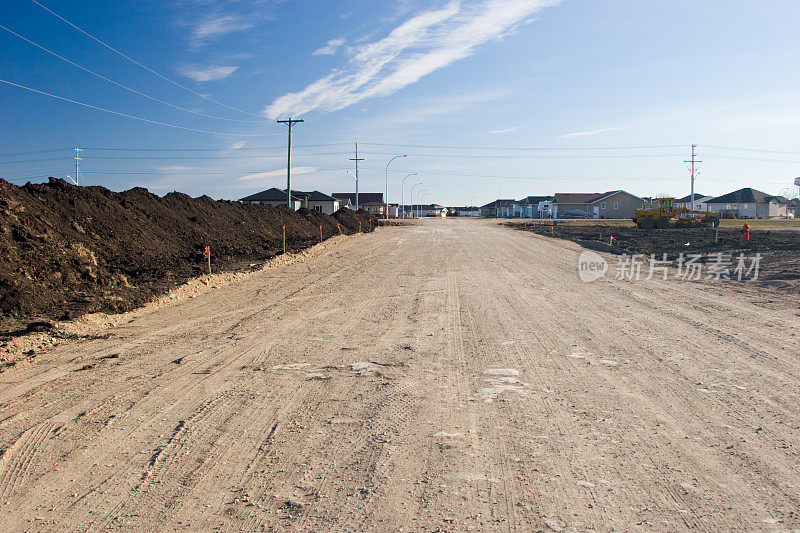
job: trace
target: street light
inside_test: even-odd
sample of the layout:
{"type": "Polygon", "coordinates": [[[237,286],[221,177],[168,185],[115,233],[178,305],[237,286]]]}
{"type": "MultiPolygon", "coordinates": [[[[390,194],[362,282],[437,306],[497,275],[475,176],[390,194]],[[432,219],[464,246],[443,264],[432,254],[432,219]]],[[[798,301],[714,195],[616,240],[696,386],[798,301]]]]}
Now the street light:
{"type": "Polygon", "coordinates": [[[427,189],[420,189],[422,190],[418,191],[417,198],[417,218],[419,218],[420,214],[420,196],[427,192],[427,189]]]}
{"type": "Polygon", "coordinates": [[[412,218],[414,218],[414,212],[413,205],[414,207],[413,200],[414,199],[413,192],[415,187],[422,184],[421,180],[420,182],[414,184],[411,188],[410,194],[410,198],[412,202],[411,206],[411,210],[412,218]]]}
{"type": "Polygon", "coordinates": [[[395,159],[401,157],[407,157],[407,153],[403,155],[399,155],[392,157],[389,161],[386,166],[385,177],[386,182],[385,185],[385,192],[386,198],[385,196],[386,212],[386,220],[388,220],[389,216],[388,188],[388,168],[390,163],[395,159]]]}
{"type": "Polygon", "coordinates": [[[470,200],[470,205],[467,207],[471,207],[470,208],[474,206],[474,200],[477,199],[477,196],[473,196],[470,200]]]}
{"type": "Polygon", "coordinates": [[[404,184],[406,179],[411,176],[415,176],[418,174],[416,173],[410,173],[403,178],[401,185],[401,199],[402,213],[404,220],[405,218],[404,193],[404,184]]]}

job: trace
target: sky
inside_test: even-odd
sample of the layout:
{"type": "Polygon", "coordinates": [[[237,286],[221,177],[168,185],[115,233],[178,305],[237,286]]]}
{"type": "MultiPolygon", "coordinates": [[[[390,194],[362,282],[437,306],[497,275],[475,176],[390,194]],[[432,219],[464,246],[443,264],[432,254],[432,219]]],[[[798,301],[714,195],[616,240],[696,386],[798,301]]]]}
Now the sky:
{"type": "Polygon", "coordinates": [[[640,196],[689,194],[691,144],[698,145],[696,192],[715,196],[744,187],[795,197],[794,176],[800,176],[800,34],[796,30],[800,3],[793,0],[659,0],[463,0],[459,1],[137,0],[122,2],[51,0],[7,0],[0,16],[0,176],[16,184],[75,176],[74,147],[82,147],[79,182],[119,191],[142,186],[159,195],[174,191],[232,200],[272,187],[285,188],[287,128],[276,119],[303,118],[293,129],[292,188],[330,193],[354,191],[354,142],[359,142],[361,192],[384,192],[387,179],[390,202],[423,201],[451,206],[484,204],[498,198],[623,189],[640,196]]]}

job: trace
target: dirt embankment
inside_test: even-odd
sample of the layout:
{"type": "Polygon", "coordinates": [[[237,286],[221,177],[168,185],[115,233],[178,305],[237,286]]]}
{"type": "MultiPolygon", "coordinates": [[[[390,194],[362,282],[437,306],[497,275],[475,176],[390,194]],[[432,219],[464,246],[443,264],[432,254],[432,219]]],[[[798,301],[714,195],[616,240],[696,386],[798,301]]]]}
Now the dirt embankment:
{"type": "Polygon", "coordinates": [[[323,239],[359,231],[372,231],[377,221],[365,212],[340,211],[332,216],[306,210],[294,212],[282,207],[243,205],[237,202],[216,201],[206,196],[195,198],[175,192],[159,197],[140,187],[119,193],[100,187],[76,187],[62,180],[51,179],[49,183],[16,186],[0,179],[0,334],[14,333],[44,319],[69,319],[88,312],[120,312],[130,310],[190,278],[205,273],[204,246],[210,246],[214,271],[221,271],[245,268],[281,253],[283,244],[282,226],[286,225],[286,242],[288,251],[298,251],[319,241],[321,225],[323,239]]]}
{"type": "Polygon", "coordinates": [[[759,279],[784,288],[800,289],[800,231],[750,229],[750,240],[744,241],[739,228],[719,228],[718,239],[715,230],[710,228],[678,228],[648,231],[632,227],[613,227],[601,225],[582,225],[565,223],[556,225],[542,224],[507,223],[511,227],[581,243],[590,242],[609,244],[613,236],[613,246],[609,247],[618,253],[643,254],[648,257],[654,253],[659,260],[666,254],[669,260],[675,260],[679,254],[700,254],[705,260],[710,255],[721,253],[737,257],[742,254],[749,258],[761,253],[759,279]]]}

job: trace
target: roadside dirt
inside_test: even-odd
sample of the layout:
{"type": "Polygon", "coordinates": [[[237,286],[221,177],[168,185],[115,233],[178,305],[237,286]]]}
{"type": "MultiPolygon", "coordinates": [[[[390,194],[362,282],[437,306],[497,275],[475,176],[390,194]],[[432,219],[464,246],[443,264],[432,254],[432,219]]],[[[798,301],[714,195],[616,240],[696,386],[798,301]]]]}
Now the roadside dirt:
{"type": "Polygon", "coordinates": [[[631,227],[614,227],[598,225],[574,225],[567,223],[557,224],[553,227],[544,224],[509,222],[509,227],[577,242],[593,242],[609,244],[613,236],[613,246],[607,247],[620,253],[643,254],[649,258],[652,253],[660,260],[666,253],[668,260],[673,261],[681,254],[702,254],[701,262],[706,262],[711,254],[723,253],[736,257],[742,254],[751,259],[756,253],[761,254],[759,277],[763,283],[800,293],[800,232],[791,230],[751,229],[749,241],[744,241],[739,228],[719,228],[718,241],[714,228],[687,228],[649,231],[631,227]]]}
{"type": "Polygon", "coordinates": [[[87,312],[122,312],[135,308],[196,276],[206,273],[204,246],[211,246],[212,268],[215,272],[257,268],[264,261],[282,252],[282,226],[286,226],[287,250],[296,252],[320,241],[320,224],[323,239],[355,232],[361,219],[363,232],[373,231],[376,220],[365,212],[340,214],[337,218],[306,210],[298,212],[267,206],[245,206],[237,202],[215,201],[208,197],[193,198],[180,193],[171,193],[161,198],[140,187],[119,193],[100,187],[77,187],[52,178],[49,183],[16,186],[0,179],[0,336],[50,328],[49,321],[75,318],[87,312]]]}
{"type": "Polygon", "coordinates": [[[303,261],[255,272],[236,282],[158,307],[146,306],[114,327],[46,351],[28,365],[0,374],[0,521],[5,531],[77,530],[416,531],[752,530],[783,531],[800,529],[800,462],[797,445],[800,435],[800,351],[797,301],[756,285],[675,280],[581,282],[577,275],[578,245],[481,221],[434,219],[342,240],[303,261]]]}

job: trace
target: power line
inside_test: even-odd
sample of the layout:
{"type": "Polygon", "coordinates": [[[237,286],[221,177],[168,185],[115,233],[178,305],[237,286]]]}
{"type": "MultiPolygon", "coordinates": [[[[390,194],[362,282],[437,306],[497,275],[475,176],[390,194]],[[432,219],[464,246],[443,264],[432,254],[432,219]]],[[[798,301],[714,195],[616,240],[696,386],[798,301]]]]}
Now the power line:
{"type": "MultiPolygon", "coordinates": [[[[224,156],[92,156],[91,159],[96,160],[179,160],[188,159],[192,160],[199,159],[210,159],[214,160],[221,159],[245,159],[274,158],[285,157],[285,154],[265,154],[261,155],[224,156]]],[[[302,153],[299,155],[310,157],[336,155],[347,155],[340,152],[325,152],[323,153],[302,153]]]]}
{"type": "Polygon", "coordinates": [[[718,149],[737,151],[753,152],[770,153],[781,154],[796,155],[800,155],[800,152],[786,151],[771,150],[761,149],[755,149],[735,147],[731,147],[714,145],[703,145],[703,147],[718,149]]]}
{"type": "Polygon", "coordinates": [[[81,102],[49,93],[2,79],[0,79],[0,82],[36,93],[93,109],[149,123],[193,132],[228,136],[251,137],[261,137],[277,135],[278,134],[242,134],[212,131],[193,128],[157,121],[123,113],[81,102]]]}
{"type": "MultiPolygon", "coordinates": [[[[573,155],[565,156],[543,155],[526,155],[522,156],[504,155],[472,155],[450,154],[419,154],[409,153],[408,156],[419,157],[453,158],[462,159],[619,159],[642,158],[656,158],[679,157],[684,154],[641,154],[619,155],[573,155]]],[[[394,155],[390,152],[368,152],[374,155],[394,155]]]]}
{"type": "Polygon", "coordinates": [[[71,150],[66,148],[60,148],[58,149],[48,149],[32,151],[1,154],[0,153],[0,157],[8,157],[24,155],[30,155],[46,153],[71,150]]]}
{"type": "Polygon", "coordinates": [[[439,146],[435,145],[418,145],[396,144],[378,143],[362,142],[363,145],[393,147],[416,148],[445,149],[467,150],[471,151],[476,150],[507,151],[583,151],[606,150],[625,150],[648,149],[675,148],[681,148],[686,145],[659,145],[641,146],[595,147],[574,148],[556,147],[518,147],[514,148],[500,147],[439,146]]]}
{"type": "MultiPolygon", "coordinates": [[[[268,150],[272,149],[279,150],[283,150],[286,146],[270,146],[268,147],[244,147],[232,149],[230,148],[119,148],[97,147],[86,147],[85,150],[100,151],[131,151],[154,152],[179,152],[212,151],[216,152],[225,151],[263,150],[268,150]]],[[[297,148],[326,147],[349,145],[351,143],[340,143],[310,144],[300,145],[293,145],[297,148]]]]}
{"type": "Polygon", "coordinates": [[[110,50],[140,67],[172,84],[181,88],[199,97],[230,109],[252,116],[263,118],[263,117],[223,103],[195,91],[163,75],[149,67],[137,61],[120,51],[107,44],[96,37],[71,22],[62,16],[56,13],[36,0],[30,0],[43,9],[93,40],[110,50]]]}
{"type": "Polygon", "coordinates": [[[149,95],[113,80],[89,69],[66,58],[25,37],[6,27],[0,24],[0,28],[38,48],[64,61],[101,79],[140,96],[182,111],[209,118],[231,122],[246,123],[263,122],[264,119],[258,121],[254,120],[243,120],[233,119],[207,114],[182,107],[149,95]]]}

